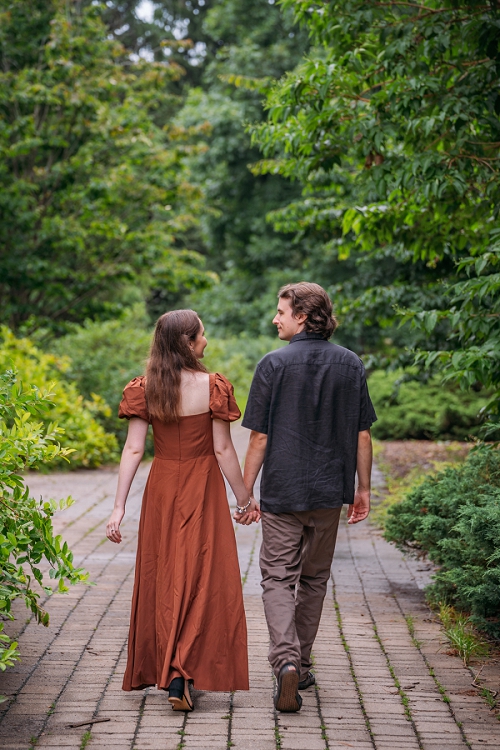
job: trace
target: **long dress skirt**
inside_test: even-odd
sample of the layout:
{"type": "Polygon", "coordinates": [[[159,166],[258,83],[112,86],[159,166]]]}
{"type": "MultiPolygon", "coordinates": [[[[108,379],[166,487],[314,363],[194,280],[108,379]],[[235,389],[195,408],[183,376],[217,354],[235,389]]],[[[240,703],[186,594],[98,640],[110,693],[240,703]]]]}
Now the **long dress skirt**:
{"type": "Polygon", "coordinates": [[[154,685],[165,690],[175,676],[193,680],[195,689],[211,691],[248,690],[247,633],[234,531],[227,500],[224,481],[214,453],[212,433],[212,412],[181,418],[180,422],[165,424],[153,419],[155,455],[143,497],[128,647],[128,660],[123,682],[123,690],[134,690],[154,685]]]}

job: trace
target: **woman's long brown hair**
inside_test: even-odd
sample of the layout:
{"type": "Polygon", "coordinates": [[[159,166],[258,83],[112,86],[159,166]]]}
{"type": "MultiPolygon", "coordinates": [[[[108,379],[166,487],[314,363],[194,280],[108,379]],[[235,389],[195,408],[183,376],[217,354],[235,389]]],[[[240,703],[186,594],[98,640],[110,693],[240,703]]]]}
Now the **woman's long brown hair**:
{"type": "Polygon", "coordinates": [[[146,371],[146,397],[149,414],[163,422],[179,422],[181,370],[207,372],[206,368],[196,357],[189,344],[195,340],[201,329],[201,322],[196,312],[188,309],[167,312],[158,319],[155,330],[146,371]]]}

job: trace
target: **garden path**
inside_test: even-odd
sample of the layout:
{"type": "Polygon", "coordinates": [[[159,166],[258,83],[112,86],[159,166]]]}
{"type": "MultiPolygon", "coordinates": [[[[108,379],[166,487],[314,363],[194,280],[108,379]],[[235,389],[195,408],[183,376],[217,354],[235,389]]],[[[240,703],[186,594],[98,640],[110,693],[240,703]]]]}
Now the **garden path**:
{"type": "MultiPolygon", "coordinates": [[[[304,704],[299,714],[278,714],[272,709],[273,680],[267,658],[267,633],[260,595],[258,557],[260,526],[236,527],[248,622],[251,687],[249,694],[195,693],[196,711],[188,715],[171,712],[165,693],[151,689],[130,693],[121,692],[141,495],[149,467],[144,463],[135,479],[123,528],[125,542],[114,547],[104,536],[104,527],[111,508],[117,468],[29,477],[32,493],[58,497],[71,493],[78,502],[56,517],[56,525],[75,553],[75,561],[89,570],[95,587],[77,586],[65,596],[54,596],[50,603],[50,626],[46,629],[27,620],[27,611],[17,608],[17,622],[8,624],[10,630],[18,631],[22,660],[2,676],[0,690],[10,699],[0,707],[0,746],[6,750],[27,750],[32,747],[65,750],[101,749],[134,750],[287,750],[450,750],[500,748],[500,723],[471,685],[473,676],[458,658],[446,655],[439,627],[424,603],[422,589],[429,577],[427,566],[406,559],[367,522],[354,527],[341,523],[331,582],[314,651],[318,687],[303,692],[304,704]],[[93,719],[110,719],[101,723],[83,724],[93,719]]],[[[245,451],[246,431],[237,425],[233,430],[240,456],[245,451]]],[[[375,483],[380,487],[384,480],[376,470],[375,483]]]]}

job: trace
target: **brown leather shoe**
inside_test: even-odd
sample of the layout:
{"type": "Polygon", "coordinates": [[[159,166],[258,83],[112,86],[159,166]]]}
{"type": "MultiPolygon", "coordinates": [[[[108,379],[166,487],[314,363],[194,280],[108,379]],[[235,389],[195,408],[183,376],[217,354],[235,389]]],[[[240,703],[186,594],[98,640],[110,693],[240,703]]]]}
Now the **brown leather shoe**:
{"type": "Polygon", "coordinates": [[[302,703],[302,699],[298,692],[299,675],[296,666],[292,663],[286,663],[281,669],[278,676],[277,692],[275,699],[275,707],[278,711],[285,712],[296,712],[300,710],[302,703]]]}

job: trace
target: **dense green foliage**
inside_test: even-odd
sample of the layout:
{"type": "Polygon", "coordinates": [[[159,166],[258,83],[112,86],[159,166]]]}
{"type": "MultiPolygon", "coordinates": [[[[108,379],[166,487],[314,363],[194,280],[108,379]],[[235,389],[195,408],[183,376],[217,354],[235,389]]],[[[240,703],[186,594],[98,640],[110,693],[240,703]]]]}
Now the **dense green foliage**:
{"type": "Polygon", "coordinates": [[[133,301],[143,299],[157,284],[167,289],[182,283],[194,287],[208,283],[201,258],[177,238],[194,220],[197,195],[182,178],[182,150],[170,145],[166,134],[154,117],[170,100],[169,82],[180,74],[176,67],[139,60],[134,64],[123,47],[111,40],[100,17],[101,7],[92,5],[82,10],[80,5],[62,0],[0,2],[0,297],[3,321],[16,330],[30,331],[46,326],[57,331],[65,330],[65,321],[116,315],[133,301]]]}
{"type": "Polygon", "coordinates": [[[409,494],[402,503],[392,507],[388,512],[384,535],[403,549],[428,553],[430,559],[440,566],[430,591],[433,600],[447,602],[471,612],[473,620],[478,626],[496,636],[500,636],[500,456],[498,449],[484,447],[472,451],[463,465],[458,468],[449,468],[435,476],[428,478],[409,494]]]}
{"type": "Polygon", "coordinates": [[[374,404],[378,419],[372,428],[372,435],[380,440],[428,439],[464,440],[472,436],[477,436],[481,429],[482,420],[479,412],[486,407],[489,401],[489,396],[472,390],[464,391],[456,386],[443,387],[437,376],[424,383],[403,371],[387,373],[379,369],[370,375],[368,383],[371,398],[374,404]]]}
{"type": "MultiPolygon", "coordinates": [[[[3,617],[13,619],[11,608],[16,599],[22,598],[39,623],[48,624],[49,616],[39,603],[40,591],[50,594],[52,590],[43,579],[41,563],[49,563],[49,577],[57,583],[57,590],[64,593],[69,585],[87,580],[88,574],[73,566],[73,556],[60,536],[54,536],[51,518],[55,511],[68,507],[72,502],[71,497],[60,501],[31,498],[24,472],[67,458],[72,451],[59,445],[64,431],[48,421],[46,413],[53,395],[32,385],[25,388],[18,377],[11,371],[0,376],[0,452],[2,459],[0,466],[0,612],[3,617]]],[[[10,666],[19,655],[16,642],[3,633],[3,624],[0,624],[0,670],[10,666]]]]}
{"type": "MultiPolygon", "coordinates": [[[[24,387],[51,393],[51,401],[39,415],[39,419],[44,428],[52,432],[52,424],[57,424],[63,430],[57,439],[62,448],[71,451],[70,463],[72,468],[82,467],[94,467],[107,462],[115,461],[117,457],[117,444],[114,435],[106,432],[96,419],[109,413],[109,408],[100,395],[90,392],[85,400],[74,384],[70,383],[67,374],[70,363],[66,359],[42,352],[28,339],[18,339],[7,329],[3,327],[0,331],[0,373],[14,370],[24,387]]],[[[68,464],[62,453],[54,455],[50,463],[52,467],[66,468],[68,464]]]]}
{"type": "Polygon", "coordinates": [[[307,44],[307,35],[294,26],[291,12],[284,13],[266,0],[224,0],[212,3],[206,12],[203,30],[217,50],[204,59],[200,86],[187,90],[185,104],[174,119],[179,135],[203,144],[206,148],[196,150],[186,163],[189,182],[199,187],[203,197],[204,208],[201,212],[197,249],[206,256],[209,267],[218,274],[219,285],[190,297],[188,304],[199,310],[209,328],[223,338],[243,332],[255,335],[273,333],[270,311],[275,307],[277,290],[302,264],[306,249],[299,243],[293,247],[290,233],[274,231],[265,218],[268,211],[280,208],[299,196],[301,190],[278,175],[253,176],[247,167],[259,158],[259,150],[252,146],[244,125],[264,119],[262,104],[263,91],[270,83],[296,64],[307,44]]]}
{"type": "Polygon", "coordinates": [[[206,363],[233,378],[240,401],[245,401],[251,370],[262,353],[276,344],[271,321],[279,285],[302,277],[317,281],[330,290],[341,324],[335,340],[368,356],[369,367],[417,364],[463,385],[462,395],[452,386],[440,393],[436,380],[402,384],[396,396],[376,371],[370,382],[380,417],[374,431],[384,437],[461,436],[477,431],[475,408],[485,406],[485,394],[492,394],[494,411],[499,374],[497,241],[499,112],[497,11],[495,5],[431,0],[404,4],[245,0],[153,0],[151,19],[138,18],[139,0],[109,0],[104,4],[0,0],[0,291],[3,318],[19,335],[33,330],[42,347],[59,355],[41,368],[75,384],[60,419],[75,444],[79,463],[107,460],[113,451],[88,420],[70,429],[70,401],[80,404],[74,414],[93,413],[106,430],[124,436],[115,414],[123,384],[144,367],[152,320],[167,309],[188,305],[198,310],[212,338],[206,363]]]}
{"type": "Polygon", "coordinates": [[[498,213],[500,204],[499,155],[500,137],[500,35],[497,3],[426,0],[412,3],[319,2],[284,0],[283,4],[308,28],[315,47],[297,68],[275,85],[268,98],[269,119],[254,130],[254,138],[268,157],[253,169],[258,174],[280,174],[302,181],[305,198],[274,215],[275,226],[299,234],[324,233],[323,251],[336,257],[335,274],[346,258],[354,264],[349,285],[333,276],[330,284],[346,313],[379,326],[394,326],[396,313],[412,321],[418,332],[415,343],[421,345],[415,361],[429,368],[434,367],[466,388],[478,382],[497,391],[492,405],[497,411],[500,380],[499,235],[498,213]],[[381,267],[372,279],[356,270],[366,268],[366,260],[381,267]]]}

